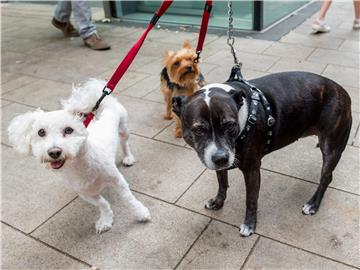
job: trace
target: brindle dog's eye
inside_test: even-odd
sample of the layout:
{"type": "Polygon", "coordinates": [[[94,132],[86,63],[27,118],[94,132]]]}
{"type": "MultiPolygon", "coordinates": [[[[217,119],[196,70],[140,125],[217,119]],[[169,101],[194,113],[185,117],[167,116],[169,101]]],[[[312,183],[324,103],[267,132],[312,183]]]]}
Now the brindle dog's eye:
{"type": "Polygon", "coordinates": [[[73,133],[73,128],[69,127],[66,127],[64,130],[64,134],[69,134],[73,133]]]}
{"type": "Polygon", "coordinates": [[[44,129],[40,129],[38,132],[38,134],[41,138],[42,137],[46,136],[46,131],[44,129]]]}
{"type": "Polygon", "coordinates": [[[179,60],[178,62],[177,60],[174,64],[174,66],[179,66],[180,64],[179,60]]]}
{"type": "Polygon", "coordinates": [[[224,125],[227,130],[231,131],[235,131],[236,127],[237,127],[237,123],[232,121],[230,122],[226,122],[224,125]]]}
{"type": "Polygon", "coordinates": [[[196,135],[200,135],[204,134],[205,130],[204,127],[198,126],[196,127],[195,127],[191,129],[194,134],[196,135]]]}

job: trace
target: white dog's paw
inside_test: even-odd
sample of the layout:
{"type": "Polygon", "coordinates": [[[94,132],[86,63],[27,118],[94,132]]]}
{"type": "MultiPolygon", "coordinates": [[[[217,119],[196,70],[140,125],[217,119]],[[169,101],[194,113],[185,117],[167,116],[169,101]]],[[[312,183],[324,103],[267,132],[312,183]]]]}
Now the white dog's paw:
{"type": "Polygon", "coordinates": [[[245,224],[241,224],[239,229],[240,233],[241,236],[246,237],[247,237],[254,233],[254,229],[250,228],[249,226],[245,224]]]}
{"type": "Polygon", "coordinates": [[[127,166],[131,166],[135,163],[135,159],[133,155],[127,155],[122,161],[123,165],[127,166]]]}
{"type": "Polygon", "coordinates": [[[147,222],[151,220],[151,215],[149,209],[144,206],[142,206],[140,210],[139,208],[136,214],[136,219],[140,222],[147,222]]]}
{"type": "Polygon", "coordinates": [[[107,217],[102,217],[97,221],[95,225],[97,235],[98,234],[100,234],[109,230],[112,228],[113,220],[112,216],[105,216],[107,217]]]}

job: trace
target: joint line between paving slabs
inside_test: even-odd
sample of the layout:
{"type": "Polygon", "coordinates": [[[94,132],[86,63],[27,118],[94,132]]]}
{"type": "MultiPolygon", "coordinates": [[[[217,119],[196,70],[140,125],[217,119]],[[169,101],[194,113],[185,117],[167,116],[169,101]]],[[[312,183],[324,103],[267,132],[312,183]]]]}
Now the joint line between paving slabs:
{"type": "Polygon", "coordinates": [[[204,173],[206,171],[206,167],[199,175],[189,186],[178,198],[174,203],[174,204],[178,204],[177,203],[183,196],[193,185],[204,173]]]}
{"type": "Polygon", "coordinates": [[[330,260],[337,263],[347,266],[357,269],[360,269],[359,267],[343,262],[317,253],[294,245],[277,239],[261,234],[256,234],[262,237],[279,243],[302,251],[319,257],[323,258],[327,260],[330,260]]]}
{"type": "MultiPolygon", "coordinates": [[[[310,183],[315,185],[319,185],[319,183],[313,182],[314,181],[304,179],[294,176],[279,172],[264,168],[260,168],[263,170],[274,173],[278,174],[291,178],[305,182],[310,183]]],[[[360,195],[359,194],[348,191],[338,188],[332,186],[328,186],[328,188],[345,193],[359,197],[360,197],[360,195]]]]}
{"type": "Polygon", "coordinates": [[[78,196],[76,196],[72,199],[62,207],[50,216],[44,221],[29,233],[30,234],[31,234],[43,225],[53,217],[61,211],[70,204],[78,198],[78,196]]]}
{"type": "MultiPolygon", "coordinates": [[[[153,196],[137,190],[131,189],[133,191],[148,197],[165,203],[179,208],[199,215],[209,218],[212,220],[228,225],[232,227],[239,228],[237,225],[235,225],[223,220],[209,216],[205,214],[183,206],[175,204],[159,198],[153,196]]],[[[360,268],[356,267],[356,266],[345,263],[320,254],[318,254],[312,251],[307,250],[303,248],[295,246],[289,243],[261,234],[260,234],[256,232],[252,235],[257,235],[259,238],[262,237],[290,247],[294,248],[313,255],[345,265],[353,268],[360,269],[360,268]]]]}
{"type": "Polygon", "coordinates": [[[360,123],[357,127],[354,137],[352,141],[351,146],[356,147],[355,145],[356,141],[356,137],[360,131],[360,123]]]}
{"type": "Polygon", "coordinates": [[[198,240],[203,234],[209,226],[212,221],[211,217],[209,221],[207,224],[196,238],[194,242],[190,245],[189,249],[188,249],[180,260],[173,269],[174,270],[176,270],[179,265],[180,265],[184,258],[185,258],[192,248],[196,243],[198,240]]]}
{"type": "Polygon", "coordinates": [[[261,237],[259,234],[258,237],[255,242],[251,249],[250,250],[241,267],[240,270],[243,270],[246,264],[253,253],[253,252],[255,249],[261,237]]]}
{"type": "Polygon", "coordinates": [[[25,236],[30,238],[35,241],[47,247],[64,255],[65,256],[70,258],[88,267],[92,267],[92,265],[73,256],[53,246],[52,246],[45,242],[29,234],[26,234],[26,233],[11,225],[1,220],[1,224],[2,223],[25,236]]]}

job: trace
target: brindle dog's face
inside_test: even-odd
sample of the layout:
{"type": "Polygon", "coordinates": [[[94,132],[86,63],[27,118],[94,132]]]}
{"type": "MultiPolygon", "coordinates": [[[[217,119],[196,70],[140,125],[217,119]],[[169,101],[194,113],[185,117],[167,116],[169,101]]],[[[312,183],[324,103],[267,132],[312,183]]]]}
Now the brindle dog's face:
{"type": "MultiPolygon", "coordinates": [[[[173,110],[181,119],[184,139],[197,153],[200,159],[207,168],[214,170],[220,170],[228,168],[232,166],[235,160],[235,147],[236,139],[239,135],[240,131],[238,116],[239,103],[235,101],[238,97],[221,89],[212,89],[211,93],[201,90],[190,97],[173,97],[173,110]]],[[[240,97],[240,102],[243,100],[240,97]]]]}

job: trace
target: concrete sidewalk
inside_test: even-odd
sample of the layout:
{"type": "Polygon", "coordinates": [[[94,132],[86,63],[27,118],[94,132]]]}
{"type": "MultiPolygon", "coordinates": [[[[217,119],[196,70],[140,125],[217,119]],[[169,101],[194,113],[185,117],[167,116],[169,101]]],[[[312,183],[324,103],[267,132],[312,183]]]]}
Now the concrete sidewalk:
{"type": "MultiPolygon", "coordinates": [[[[353,127],[348,144],[318,213],[314,216],[304,216],[301,212],[302,205],[312,196],[318,184],[321,167],[321,156],[314,137],[303,139],[266,157],[262,166],[262,182],[258,214],[258,227],[255,235],[244,239],[239,236],[238,227],[245,214],[245,190],[243,178],[239,171],[233,169],[229,175],[230,189],[224,208],[216,213],[204,209],[204,203],[217,192],[216,173],[205,168],[184,141],[173,137],[173,122],[163,120],[164,107],[159,87],[159,74],[162,67],[161,60],[164,49],[177,50],[187,38],[196,46],[197,34],[153,29],[136,59],[114,93],[128,111],[132,136],[130,141],[137,163],[131,168],[120,167],[135,194],[150,209],[153,219],[150,224],[137,224],[127,210],[122,208],[116,194],[112,190],[105,192],[116,215],[112,230],[101,235],[95,235],[94,225],[98,211],[66,188],[55,173],[44,170],[33,158],[20,156],[9,145],[6,130],[10,120],[17,115],[39,107],[49,111],[59,108],[59,101],[69,95],[72,82],[80,82],[90,77],[109,78],[120,61],[142,32],[142,28],[98,24],[99,33],[113,46],[111,51],[96,52],[84,47],[81,38],[66,39],[50,23],[53,6],[34,4],[1,4],[2,62],[1,77],[2,147],[2,262],[1,269],[87,269],[94,266],[103,269],[294,269],[352,269],[360,267],[359,244],[359,67],[359,32],[352,30],[353,5],[351,1],[334,3],[327,16],[333,28],[329,34],[311,35],[311,18],[277,42],[238,38],[235,45],[244,67],[244,76],[249,79],[278,71],[303,70],[327,76],[344,86],[352,97],[353,127]]],[[[222,82],[228,78],[233,61],[224,37],[209,35],[206,40],[201,67],[208,82],[222,82]]]]}

